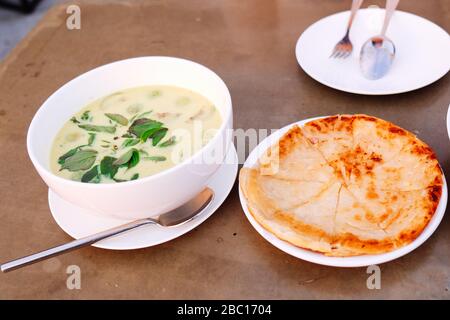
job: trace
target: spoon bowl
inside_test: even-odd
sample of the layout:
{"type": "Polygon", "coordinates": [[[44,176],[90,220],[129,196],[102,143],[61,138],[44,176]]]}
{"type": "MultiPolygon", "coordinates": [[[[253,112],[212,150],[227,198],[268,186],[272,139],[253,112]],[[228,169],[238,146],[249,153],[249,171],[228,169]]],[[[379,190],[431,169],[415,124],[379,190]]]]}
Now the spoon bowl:
{"type": "Polygon", "coordinates": [[[396,51],[394,43],[388,38],[384,36],[377,36],[371,38],[364,43],[361,49],[360,58],[360,64],[361,70],[364,76],[371,80],[376,80],[381,78],[385,76],[388,72],[394,60],[396,51]]]}
{"type": "Polygon", "coordinates": [[[386,3],[385,16],[384,21],[380,35],[372,37],[363,44],[360,54],[360,67],[362,72],[365,77],[371,80],[376,80],[381,78],[387,74],[394,60],[396,50],[393,41],[386,37],[386,33],[393,14],[400,0],[387,0],[386,3]]]}

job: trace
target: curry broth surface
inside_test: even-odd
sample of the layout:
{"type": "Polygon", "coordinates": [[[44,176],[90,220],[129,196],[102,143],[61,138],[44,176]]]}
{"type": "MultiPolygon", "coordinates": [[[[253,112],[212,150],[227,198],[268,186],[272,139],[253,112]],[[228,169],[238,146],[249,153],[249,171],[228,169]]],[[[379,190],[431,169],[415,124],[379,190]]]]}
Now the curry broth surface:
{"type": "MultiPolygon", "coordinates": [[[[95,162],[91,168],[99,163],[106,156],[118,158],[132,148],[140,151],[140,162],[133,168],[120,167],[114,178],[118,181],[127,181],[138,174],[140,178],[152,175],[170,168],[186,159],[202,148],[216,133],[222,122],[220,114],[216,107],[207,99],[199,94],[189,90],[172,86],[146,86],[123,90],[97,100],[89,104],[73,116],[61,129],[54,140],[50,157],[51,170],[59,176],[80,182],[82,177],[88,170],[84,170],[72,172],[66,169],[62,170],[58,159],[72,149],[88,144],[90,133],[96,135],[92,145],[80,148],[84,150],[94,150],[98,151],[95,162]],[[129,139],[128,129],[137,117],[155,120],[161,122],[168,130],[166,135],[157,146],[153,146],[151,139],[133,146],[123,147],[124,140],[129,139]],[[89,131],[78,127],[85,124],[90,125],[115,127],[115,133],[89,131]],[[120,114],[128,120],[128,125],[122,125],[108,118],[104,113],[115,114],[120,114]],[[175,140],[175,144],[165,147],[160,146],[171,137],[175,140]]],[[[100,175],[99,183],[113,183],[116,181],[107,176],[100,175]]]]}

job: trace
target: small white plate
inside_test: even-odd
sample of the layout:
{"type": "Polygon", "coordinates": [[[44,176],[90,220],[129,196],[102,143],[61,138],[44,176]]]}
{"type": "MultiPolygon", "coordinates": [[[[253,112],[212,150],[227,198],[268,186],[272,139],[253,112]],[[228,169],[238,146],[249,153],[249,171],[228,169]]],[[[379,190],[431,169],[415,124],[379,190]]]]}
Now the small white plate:
{"type": "MultiPolygon", "coordinates": [[[[224,162],[208,183],[208,187],[214,190],[214,198],[207,208],[197,217],[191,221],[177,227],[165,228],[152,225],[144,226],[132,231],[107,239],[101,241],[93,245],[93,246],[105,249],[122,250],[138,249],[157,245],[169,241],[182,235],[188,232],[202,223],[215,212],[226,199],[233,186],[236,179],[238,164],[237,152],[232,144],[224,162]]],[[[58,225],[68,234],[76,239],[115,227],[130,222],[124,220],[112,219],[99,216],[87,210],[74,205],[62,199],[55,193],[49,190],[49,205],[53,216],[58,225]]]]}
{"type": "Polygon", "coordinates": [[[389,73],[384,77],[378,80],[368,80],[364,78],[360,70],[359,61],[360,50],[363,43],[372,36],[379,34],[384,16],[384,9],[372,8],[358,10],[350,35],[353,46],[353,53],[348,59],[330,59],[329,57],[335,44],[341,39],[344,34],[350,12],[341,12],[324,18],[316,22],[306,29],[300,37],[296,46],[296,57],[302,69],[312,78],[325,85],[345,92],[370,95],[380,95],[395,94],[415,90],[431,84],[445,75],[450,70],[450,38],[447,32],[435,24],[421,17],[406,12],[396,11],[393,16],[387,35],[394,43],[396,47],[396,57],[389,73]]]}
{"type": "MultiPolygon", "coordinates": [[[[418,238],[408,245],[393,251],[387,253],[376,255],[367,255],[347,257],[329,257],[322,254],[298,247],[280,239],[262,227],[254,218],[248,209],[247,202],[240,188],[239,189],[240,202],[247,218],[260,235],[277,248],[295,257],[311,262],[323,265],[339,267],[360,267],[384,263],[398,258],[414,250],[427,240],[434,232],[440,223],[444,215],[447,203],[447,188],[445,176],[443,176],[444,184],[442,190],[442,195],[436,211],[433,217],[418,238]]],[[[261,155],[286,132],[295,124],[301,126],[310,121],[320,118],[321,117],[303,120],[286,126],[270,135],[259,144],[251,153],[245,162],[243,167],[253,167],[261,155]]]]}

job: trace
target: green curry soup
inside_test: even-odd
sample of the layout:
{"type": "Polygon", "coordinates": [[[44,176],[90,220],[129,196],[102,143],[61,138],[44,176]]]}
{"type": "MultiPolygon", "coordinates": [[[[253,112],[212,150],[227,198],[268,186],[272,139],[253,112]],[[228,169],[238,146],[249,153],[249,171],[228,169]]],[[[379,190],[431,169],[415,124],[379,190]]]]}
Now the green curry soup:
{"type": "Polygon", "coordinates": [[[52,171],[59,176],[69,179],[89,183],[113,183],[134,180],[160,172],[174,166],[199,150],[214,136],[222,122],[220,114],[214,105],[204,97],[187,89],[170,86],[146,86],[123,90],[97,100],[83,108],[68,121],[58,133],[53,143],[50,160],[52,171]]]}

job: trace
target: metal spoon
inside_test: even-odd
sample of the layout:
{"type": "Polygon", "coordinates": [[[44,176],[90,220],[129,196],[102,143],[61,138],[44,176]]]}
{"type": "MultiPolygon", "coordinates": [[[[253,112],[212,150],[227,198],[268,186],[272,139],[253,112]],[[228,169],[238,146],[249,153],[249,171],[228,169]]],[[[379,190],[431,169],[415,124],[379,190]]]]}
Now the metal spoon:
{"type": "Polygon", "coordinates": [[[166,227],[172,227],[181,225],[193,219],[203,211],[210,203],[214,196],[214,192],[210,188],[206,188],[194,198],[176,209],[161,215],[156,219],[148,218],[135,221],[101,232],[61,245],[21,258],[6,263],[1,266],[1,272],[8,272],[61,254],[82,247],[93,244],[99,241],[137,228],[142,226],[151,224],[166,227]]]}
{"type": "Polygon", "coordinates": [[[400,0],[387,0],[385,12],[385,17],[381,33],[377,36],[371,38],[365,42],[361,49],[360,56],[360,65],[363,75],[370,80],[376,80],[381,78],[387,74],[393,62],[395,55],[395,51],[396,51],[394,43],[388,38],[385,35],[392,16],[400,0]]]}

